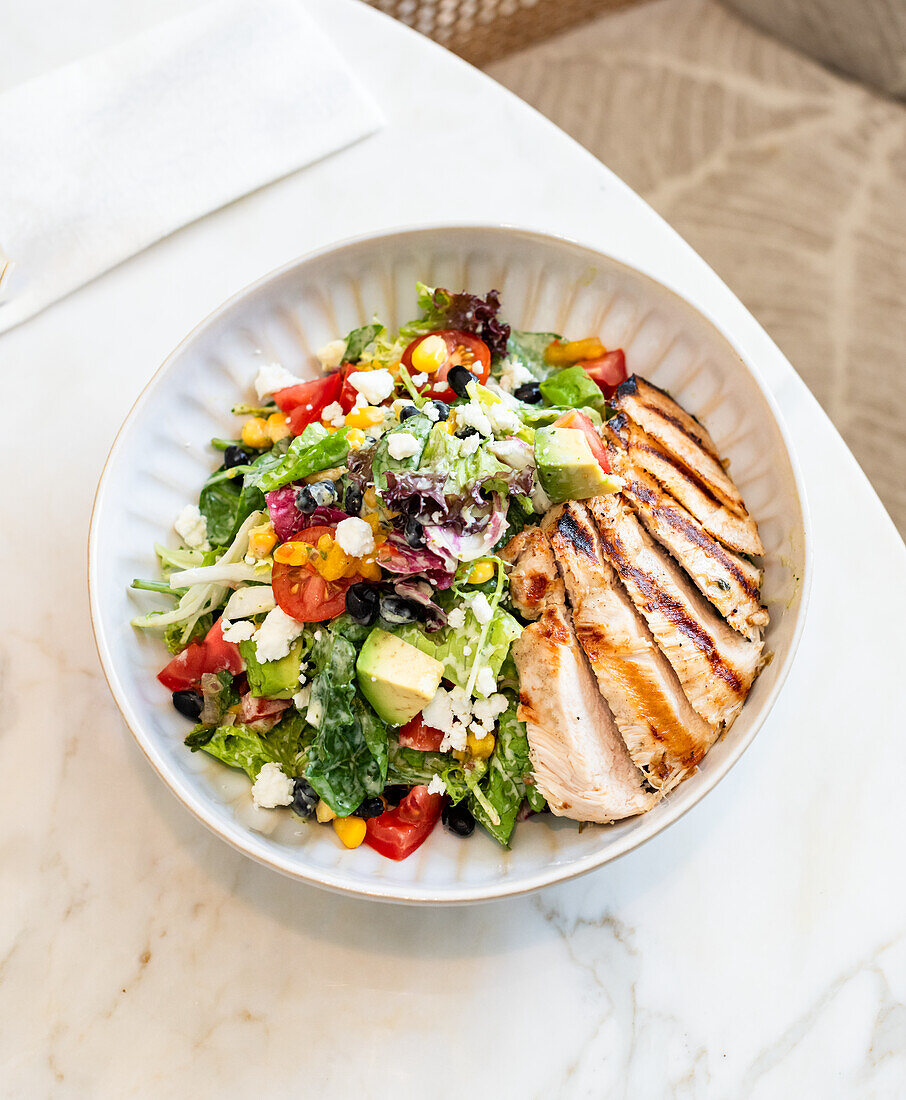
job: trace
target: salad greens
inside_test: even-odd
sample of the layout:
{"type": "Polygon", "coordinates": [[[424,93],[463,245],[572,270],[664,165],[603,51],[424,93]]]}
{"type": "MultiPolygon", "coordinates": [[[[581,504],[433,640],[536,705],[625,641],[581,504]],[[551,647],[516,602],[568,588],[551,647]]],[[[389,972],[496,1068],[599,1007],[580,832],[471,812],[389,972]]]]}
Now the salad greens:
{"type": "MultiPolygon", "coordinates": [[[[519,680],[510,650],[524,626],[511,604],[503,546],[551,504],[540,485],[547,454],[536,442],[536,430],[555,425],[593,431],[607,413],[606,391],[571,348],[552,333],[515,331],[501,318],[497,291],[481,296],[417,284],[418,316],[391,333],[376,318],[318,352],[322,363],[343,363],[305,382],[275,363],[260,368],[257,402],[234,404],[233,412],[250,420],[210,444],[219,464],[175,523],[181,546],[156,546],[161,579],[134,581],[134,589],[171,602],[136,616],[133,625],[159,632],[172,658],[159,675],[179,713],[195,722],[185,745],[249,775],[256,805],[334,821],[338,838],[350,848],[364,841],[389,858],[403,858],[423,841],[441,814],[451,831],[467,836],[477,821],[500,845],[509,845],[517,819],[547,805],[534,781],[527,730],[518,717],[519,680]],[[547,361],[553,341],[564,368],[547,361]],[[382,643],[401,657],[382,663],[382,643]]],[[[559,482],[569,481],[569,465],[557,457],[559,482]]]]}

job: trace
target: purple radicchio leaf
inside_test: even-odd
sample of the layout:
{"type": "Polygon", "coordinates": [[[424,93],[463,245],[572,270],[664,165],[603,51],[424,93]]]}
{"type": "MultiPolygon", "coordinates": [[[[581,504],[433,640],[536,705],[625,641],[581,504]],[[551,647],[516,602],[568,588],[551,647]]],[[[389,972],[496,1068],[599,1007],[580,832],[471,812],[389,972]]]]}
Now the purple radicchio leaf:
{"type": "Polygon", "coordinates": [[[296,496],[302,484],[291,484],[274,491],[268,492],[265,496],[268,512],[278,538],[283,543],[305,528],[317,525],[333,525],[346,517],[345,513],[337,508],[327,507],[320,507],[311,513],[303,513],[296,507],[296,496]]]}
{"type": "Polygon", "coordinates": [[[423,575],[437,589],[442,590],[450,587],[453,581],[457,562],[446,555],[441,556],[425,548],[413,548],[397,535],[391,535],[383,546],[378,560],[383,569],[402,578],[423,575]]]}
{"type": "Polygon", "coordinates": [[[493,356],[505,355],[511,327],[500,321],[497,315],[500,307],[499,292],[491,289],[484,299],[464,291],[456,294],[438,288],[434,296],[435,308],[445,313],[447,327],[474,333],[484,341],[493,356]]]}
{"type": "Polygon", "coordinates": [[[428,632],[434,632],[446,625],[447,619],[446,614],[440,606],[432,599],[433,591],[429,583],[413,578],[408,578],[394,582],[394,590],[399,597],[421,604],[426,610],[425,619],[425,627],[428,632]]]}

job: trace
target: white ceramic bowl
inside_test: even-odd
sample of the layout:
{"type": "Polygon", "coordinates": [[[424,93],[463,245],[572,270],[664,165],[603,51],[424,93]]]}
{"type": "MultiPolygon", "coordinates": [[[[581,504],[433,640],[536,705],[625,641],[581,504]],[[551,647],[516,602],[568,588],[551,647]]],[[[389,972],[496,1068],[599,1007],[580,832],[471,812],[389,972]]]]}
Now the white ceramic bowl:
{"type": "Polygon", "coordinates": [[[601,254],[571,242],[513,229],[482,227],[439,227],[378,235],[345,243],[298,260],[240,293],[199,326],[166,361],[140,396],[113,445],[96,497],[89,543],[90,602],[98,649],[114,699],[146,756],[177,797],[216,833],[259,862],[313,884],[379,899],[430,903],[465,902],[522,893],[586,872],[630,851],[674,821],[717,783],[751,742],[774,702],[790,667],[803,623],[809,580],[809,553],[803,488],[778,411],[758,378],[757,364],[745,365],[724,336],[694,308],[655,281],[601,254]],[[367,847],[343,850],[332,830],[302,825],[286,811],[254,811],[245,776],[183,746],[186,724],[155,677],[166,655],[159,638],[130,628],[129,619],[158,598],[128,591],[132,577],[157,575],[152,543],[169,538],[175,514],[196,495],[216,459],[206,441],[236,433],[229,406],[249,395],[258,364],[275,357],[296,374],[313,373],[312,350],[378,315],[392,328],[415,313],[415,280],[457,289],[500,290],[506,319],[517,328],[556,331],[575,337],[598,333],[608,346],[625,348],[629,368],[666,388],[706,423],[757,521],[767,551],[763,593],[772,614],[766,645],[775,656],[757,681],[739,719],[694,775],[647,815],[611,826],[583,829],[547,815],[520,824],[509,852],[478,832],[466,843],[438,829],[421,849],[401,864],[385,860],[367,847]]]}

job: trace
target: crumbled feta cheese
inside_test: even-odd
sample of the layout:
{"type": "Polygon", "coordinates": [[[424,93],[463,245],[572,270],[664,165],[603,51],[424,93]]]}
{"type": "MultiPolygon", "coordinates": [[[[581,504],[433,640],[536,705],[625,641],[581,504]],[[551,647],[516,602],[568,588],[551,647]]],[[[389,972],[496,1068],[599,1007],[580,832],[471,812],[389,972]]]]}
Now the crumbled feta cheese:
{"type": "Polygon", "coordinates": [[[468,726],[472,719],[472,701],[463,688],[455,687],[448,691],[441,687],[428,705],[423,709],[423,718],[426,724],[441,731],[444,735],[441,745],[441,751],[457,750],[462,752],[467,746],[468,726]]]}
{"type": "Polygon", "coordinates": [[[374,534],[370,525],[365,521],[357,517],[349,517],[343,520],[336,526],[335,535],[336,541],[342,550],[353,557],[361,557],[372,552],[374,548],[374,534]]]}
{"type": "Polygon", "coordinates": [[[422,410],[423,414],[426,415],[429,420],[436,423],[440,417],[440,413],[436,405],[432,402],[427,402],[422,410]]]}
{"type": "Polygon", "coordinates": [[[358,392],[354,401],[353,409],[356,410],[366,407],[368,403],[363,394],[358,392]]]}
{"type": "Polygon", "coordinates": [[[494,694],[496,687],[496,680],[490,666],[485,666],[480,669],[475,682],[476,691],[485,696],[490,696],[494,694]]]}
{"type": "Polygon", "coordinates": [[[407,458],[412,456],[419,450],[419,442],[413,434],[408,432],[398,432],[391,437],[388,446],[388,450],[391,457],[398,460],[407,458]]]}
{"type": "Polygon", "coordinates": [[[237,643],[251,639],[255,632],[255,627],[250,621],[231,622],[227,621],[221,620],[222,637],[228,642],[237,643]]]}
{"type": "Polygon", "coordinates": [[[498,381],[501,388],[508,393],[512,393],[522,385],[535,380],[531,372],[522,364],[517,361],[508,358],[503,361],[500,377],[498,381]]]}
{"type": "Polygon", "coordinates": [[[356,390],[364,396],[370,405],[378,405],[392,394],[395,386],[394,380],[387,368],[371,371],[357,371],[350,373],[347,380],[356,390]]]}
{"type": "Polygon", "coordinates": [[[429,794],[437,794],[444,795],[447,793],[445,784],[440,775],[436,774],[432,777],[427,789],[429,794]]]}
{"type": "Polygon", "coordinates": [[[297,710],[301,712],[306,711],[309,705],[311,693],[311,685],[306,685],[299,690],[296,694],[292,696],[292,701],[297,710]]]}
{"type": "Polygon", "coordinates": [[[321,412],[321,419],[326,421],[336,427],[342,427],[345,421],[345,415],[339,402],[334,401],[327,405],[321,412]]]}
{"type": "Polygon", "coordinates": [[[301,379],[291,373],[278,362],[263,363],[258,371],[254,384],[257,396],[260,401],[281,389],[301,383],[301,379]]]}
{"type": "Polygon", "coordinates": [[[249,565],[257,565],[258,561],[253,554],[247,553],[244,557],[244,562],[249,565]]]}
{"type": "Polygon", "coordinates": [[[194,549],[209,550],[210,546],[207,539],[207,531],[206,520],[196,505],[187,505],[180,513],[174,522],[174,529],[187,547],[194,549]]]}
{"type": "Polygon", "coordinates": [[[493,429],[495,434],[502,435],[513,434],[521,430],[522,424],[518,415],[500,403],[489,406],[487,413],[487,417],[493,429]]]}
{"type": "Polygon", "coordinates": [[[346,352],[346,341],[343,339],[337,339],[326,344],[315,353],[324,371],[334,370],[339,367],[342,362],[346,352]]]}
{"type": "Polygon", "coordinates": [[[272,762],[268,762],[263,765],[252,787],[252,794],[255,806],[260,809],[271,809],[281,806],[287,806],[291,804],[293,799],[293,780],[285,774],[279,764],[272,762]]]}
{"type": "Polygon", "coordinates": [[[476,433],[465,438],[461,443],[461,455],[468,456],[475,454],[481,443],[481,436],[476,433]]]}
{"type": "Polygon", "coordinates": [[[425,373],[419,373],[411,376],[412,383],[417,387],[424,385],[428,379],[428,375],[425,373]]]}
{"type": "Polygon", "coordinates": [[[278,606],[267,615],[255,635],[256,645],[256,655],[259,662],[265,662],[277,660],[287,656],[294,642],[303,632],[305,625],[283,612],[278,606]]]}
{"type": "Polygon", "coordinates": [[[465,626],[465,610],[460,607],[455,607],[448,612],[447,617],[447,625],[456,631],[465,626]]]}
{"type": "Polygon", "coordinates": [[[488,600],[484,593],[478,592],[471,596],[471,608],[473,613],[479,624],[484,625],[491,621],[493,613],[488,600]]]}
{"type": "Polygon", "coordinates": [[[458,427],[474,427],[480,435],[489,436],[493,434],[492,426],[480,402],[472,398],[468,403],[456,407],[456,419],[458,427]]]}

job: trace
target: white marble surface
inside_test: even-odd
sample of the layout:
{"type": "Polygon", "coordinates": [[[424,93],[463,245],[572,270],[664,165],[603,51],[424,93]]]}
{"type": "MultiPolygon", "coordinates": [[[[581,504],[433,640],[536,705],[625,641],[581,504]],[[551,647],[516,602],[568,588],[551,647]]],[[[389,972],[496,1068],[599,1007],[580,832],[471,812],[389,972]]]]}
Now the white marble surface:
{"type": "MultiPolygon", "coordinates": [[[[179,233],[0,340],[7,462],[0,549],[5,585],[0,652],[2,798],[0,802],[0,1095],[14,1097],[409,1095],[521,1097],[902,1096],[906,1090],[906,893],[900,868],[906,809],[896,784],[902,749],[902,620],[906,611],[906,552],[866,481],[802,383],[733,297],[676,236],[588,155],[478,75],[347,0],[309,0],[310,9],[355,61],[392,120],[384,133],[179,233]],[[204,830],[164,789],[140,756],[106,693],[91,639],[85,588],[85,538],[94,483],[118,424],[151,371],[198,318],[249,280],[314,245],[373,227],[450,218],[517,221],[571,234],[637,263],[679,288],[695,281],[697,302],[755,351],[795,436],[810,495],[817,555],[811,609],[798,660],[773,715],[736,769],[696,809],[645,848],[585,879],[511,902],[445,911],[376,906],[306,889],[248,862],[204,830]]],[[[3,13],[0,80],[8,84],[183,9],[178,0],[87,0],[78,6],[38,0],[3,13]]]]}

